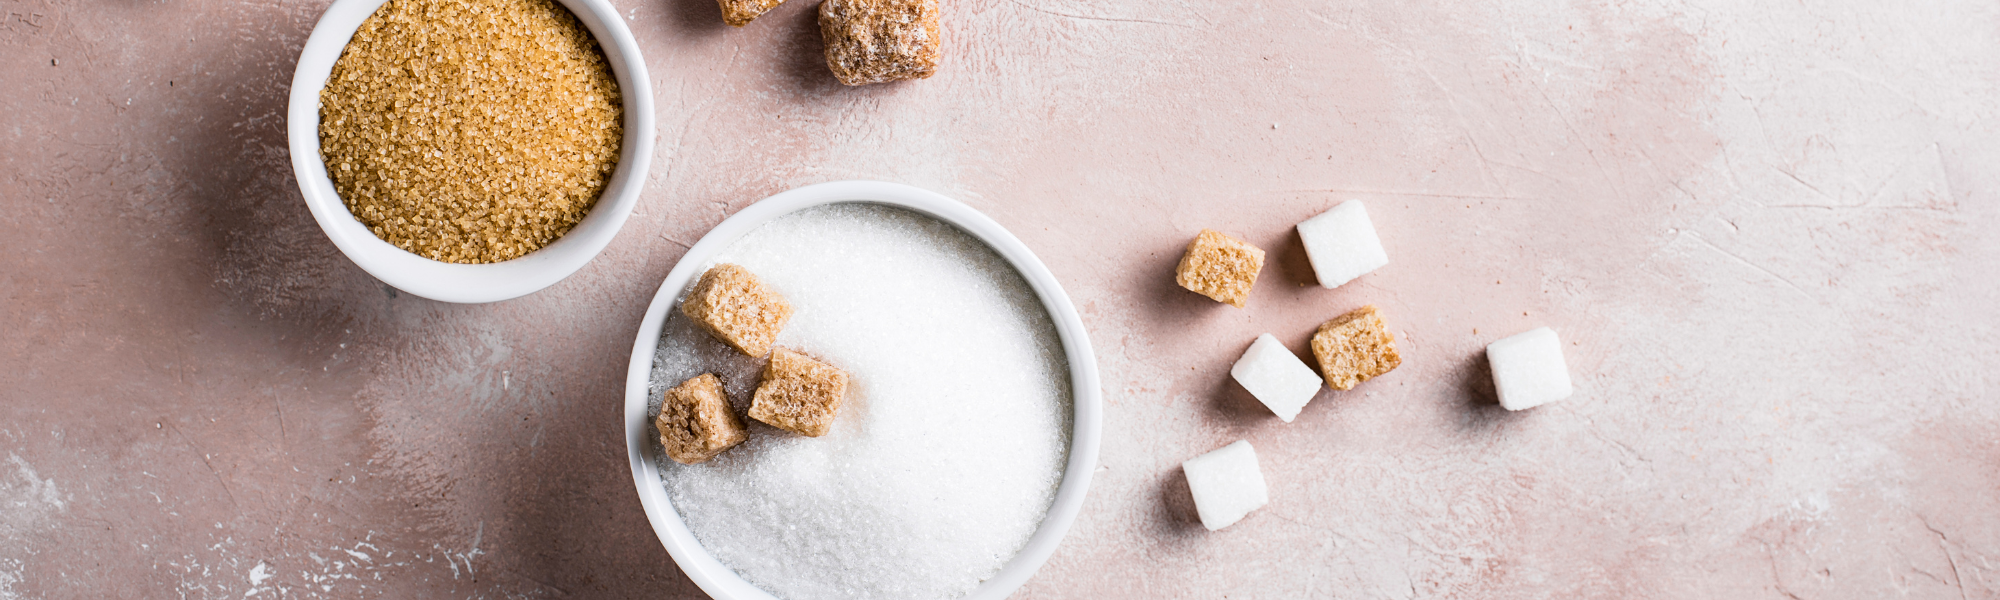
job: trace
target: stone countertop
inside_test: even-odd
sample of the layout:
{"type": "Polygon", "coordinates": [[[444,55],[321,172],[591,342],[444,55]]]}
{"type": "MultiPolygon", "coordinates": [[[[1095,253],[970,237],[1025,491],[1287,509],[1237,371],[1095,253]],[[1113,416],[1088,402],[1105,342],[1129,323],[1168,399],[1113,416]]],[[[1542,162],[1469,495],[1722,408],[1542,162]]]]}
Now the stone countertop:
{"type": "Polygon", "coordinates": [[[345,260],[311,221],[292,178],[282,125],[293,64],[325,2],[0,0],[0,444],[0,598],[701,597],[655,540],[633,491],[619,422],[627,357],[645,303],[690,242],[748,202],[803,184],[858,177],[911,183],[961,199],[1014,230],[1059,276],[1084,314],[1104,372],[1106,434],[1088,505],[1060,550],[1016,598],[2000,597],[2000,148],[2000,10],[1991,2],[1947,0],[1911,10],[1852,0],[1758,5],[1722,0],[1486,4],[947,1],[947,59],[932,80],[844,89],[825,71],[812,3],[799,0],[734,30],[708,0],[615,0],[645,51],[657,96],[659,147],[641,206],[605,252],[573,277],[529,297],[482,307],[438,304],[387,288],[345,260]],[[1272,333],[1302,354],[1317,322],[1367,302],[1381,307],[1402,347],[1403,367],[1348,392],[1325,391],[1291,424],[1278,421],[1227,378],[1228,367],[1258,333],[1272,333]],[[1485,343],[1544,324],[1563,335],[1577,394],[1523,414],[1498,409],[1482,362],[1485,343]],[[1389,266],[1332,291],[1315,286],[1292,225],[1345,199],[1364,199],[1392,258],[1389,266]],[[1220,533],[1200,528],[1178,463],[1241,438],[1257,445],[1272,502],[1220,533]],[[1204,226],[1243,237],[1272,257],[1245,310],[1177,289],[1171,273],[1183,244],[1204,226]]]}

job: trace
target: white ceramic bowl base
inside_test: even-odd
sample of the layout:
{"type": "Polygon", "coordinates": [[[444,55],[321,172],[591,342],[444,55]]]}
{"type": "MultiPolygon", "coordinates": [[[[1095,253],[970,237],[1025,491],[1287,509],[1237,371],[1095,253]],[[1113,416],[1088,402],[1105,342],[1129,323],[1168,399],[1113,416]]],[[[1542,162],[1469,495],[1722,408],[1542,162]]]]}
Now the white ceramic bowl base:
{"type": "Polygon", "coordinates": [[[363,270],[395,288],[430,299],[462,303],[482,303],[510,299],[541,290],[574,273],[606,247],[629,216],[639,200],[655,144],[655,118],[649,76],[635,40],[614,7],[606,0],[556,0],[569,9],[599,42],[621,91],[624,126],[619,162],[593,209],[576,227],[546,247],[514,260],[488,264],[452,264],[421,257],[379,239],[351,214],[337,194],[319,153],[319,97],[334,64],[360,25],[387,0],[336,0],[320,19],[304,47],[291,86],[287,120],[289,148],[296,179],[314,218],[336,246],[363,270]]]}
{"type": "Polygon", "coordinates": [[[862,202],[890,205],[918,212],[955,226],[990,246],[1024,277],[1050,315],[1067,359],[1072,387],[1073,427],[1066,471],[1048,513],[1025,547],[996,574],[967,595],[968,600],[1001,600],[1023,585],[1054,551],[1080,511],[1098,455],[1102,415],[1099,375],[1083,323],[1057,280],[1024,244],[993,220],[963,204],[938,194],[905,185],[866,181],[843,181],[801,187],[766,198],[725,219],[690,249],[665,279],[646,313],[637,336],[628,372],[624,422],[632,470],[639,496],[652,527],[683,572],[708,594],[720,600],[776,600],[772,595],[747,582],[704,550],[672,505],[660,478],[657,442],[649,435],[648,382],[663,325],[684,291],[718,252],[765,223],[800,210],[829,203],[862,202]]]}

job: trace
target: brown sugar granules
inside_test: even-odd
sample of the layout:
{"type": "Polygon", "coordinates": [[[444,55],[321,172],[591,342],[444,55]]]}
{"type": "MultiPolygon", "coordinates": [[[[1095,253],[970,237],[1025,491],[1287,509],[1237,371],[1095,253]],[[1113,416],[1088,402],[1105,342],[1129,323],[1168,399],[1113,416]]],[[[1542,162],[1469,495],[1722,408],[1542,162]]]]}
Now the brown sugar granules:
{"type": "Polygon", "coordinates": [[[621,94],[598,43],[568,10],[550,0],[390,0],[363,23],[336,62],[321,96],[321,153],[337,190],[351,212],[380,238],[416,254],[448,263],[483,263],[510,260],[537,250],[571,230],[592,208],[617,163],[623,132],[621,94]]]}

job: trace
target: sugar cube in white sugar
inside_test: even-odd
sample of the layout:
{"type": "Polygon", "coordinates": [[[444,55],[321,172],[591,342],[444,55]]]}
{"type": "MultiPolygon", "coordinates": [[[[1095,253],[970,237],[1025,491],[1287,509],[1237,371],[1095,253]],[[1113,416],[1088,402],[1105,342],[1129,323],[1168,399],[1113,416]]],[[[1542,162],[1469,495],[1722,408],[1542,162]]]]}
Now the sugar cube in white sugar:
{"type": "Polygon", "coordinates": [[[1316,276],[1323,288],[1334,288],[1388,264],[1388,258],[1363,204],[1356,200],[1350,200],[1297,225],[1297,229],[1316,276]]]}
{"type": "Polygon", "coordinates": [[[1291,422],[1300,411],[1318,392],[1323,382],[1319,374],[1294,354],[1273,336],[1267,333],[1259,336],[1231,369],[1231,376],[1255,397],[1285,422],[1291,422]]]}
{"type": "MultiPolygon", "coordinates": [[[[825,436],[810,438],[752,424],[749,439],[712,460],[691,466],[660,459],[660,479],[675,511],[709,556],[773,598],[835,600],[861,598],[966,598],[1023,552],[1049,513],[1070,457],[1075,401],[1061,339],[1033,286],[1001,255],[966,231],[922,213],[882,205],[842,202],[797,211],[751,230],[712,258],[752,271],[798,309],[774,344],[806,353],[850,374],[843,407],[825,436]]],[[[676,309],[664,324],[649,385],[654,400],[688,377],[713,371],[739,401],[748,400],[761,381],[765,366],[709,335],[693,318],[676,309]]]]}
{"type": "Polygon", "coordinates": [[[1183,462],[1183,468],[1203,526],[1212,531],[1222,529],[1238,521],[1250,512],[1268,503],[1268,491],[1260,470],[1254,449],[1246,440],[1237,442],[1183,462]]]}
{"type": "Polygon", "coordinates": [[[1543,327],[1495,341],[1487,347],[1487,354],[1501,405],[1508,410],[1524,410],[1563,399],[1571,395],[1573,391],[1560,340],[1554,330],[1543,327]]]}

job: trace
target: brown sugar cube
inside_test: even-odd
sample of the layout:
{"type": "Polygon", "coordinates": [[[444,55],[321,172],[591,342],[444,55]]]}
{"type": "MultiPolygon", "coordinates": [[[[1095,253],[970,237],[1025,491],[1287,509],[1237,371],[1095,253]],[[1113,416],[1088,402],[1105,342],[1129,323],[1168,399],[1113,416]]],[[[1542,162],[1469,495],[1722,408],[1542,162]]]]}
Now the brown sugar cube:
{"type": "Polygon", "coordinates": [[[1263,264],[1265,252],[1245,242],[1205,228],[1187,247],[1177,269],[1176,283],[1187,289],[1239,308],[1244,307],[1251,289],[1263,264]]]}
{"type": "Polygon", "coordinates": [[[843,84],[851,86],[930,77],[935,73],[941,53],[940,11],[936,0],[826,0],[820,5],[819,18],[829,68],[843,84]]]}
{"type": "Polygon", "coordinates": [[[1377,308],[1371,304],[1342,315],[1324,323],[1312,339],[1311,346],[1327,385],[1334,390],[1350,390],[1357,384],[1395,369],[1401,362],[1392,334],[1388,332],[1377,308]]]}
{"type": "Polygon", "coordinates": [[[777,335],[793,312],[791,307],[781,295],[762,284],[756,276],[739,265],[725,263],[712,268],[703,275],[681,306],[681,311],[720,340],[752,357],[761,357],[768,352],[777,335]]]}
{"type": "Polygon", "coordinates": [[[847,373],[786,348],[777,348],[763,372],[762,381],[754,394],[749,416],[770,425],[810,437],[818,437],[828,432],[841,406],[847,386],[847,373]]]}
{"type": "Polygon", "coordinates": [[[724,20],[727,24],[736,27],[743,27],[766,12],[781,4],[786,0],[717,0],[722,12],[724,20]]]}
{"type": "Polygon", "coordinates": [[[707,460],[747,439],[747,429],[732,411],[718,379],[714,374],[703,374],[682,383],[666,392],[655,423],[660,435],[660,441],[671,459],[682,464],[696,464],[707,460]]]}

